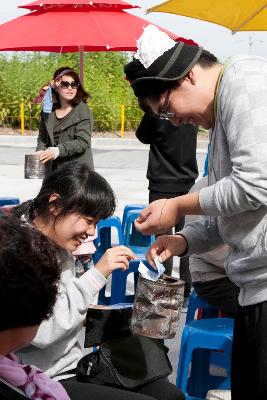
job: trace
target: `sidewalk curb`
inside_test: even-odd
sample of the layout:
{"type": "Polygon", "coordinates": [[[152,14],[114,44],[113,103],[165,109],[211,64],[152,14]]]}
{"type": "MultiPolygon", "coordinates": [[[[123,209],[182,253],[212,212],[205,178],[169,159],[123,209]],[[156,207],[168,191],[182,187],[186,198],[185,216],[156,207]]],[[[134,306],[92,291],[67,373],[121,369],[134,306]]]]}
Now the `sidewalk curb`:
{"type": "MultiPolygon", "coordinates": [[[[18,135],[14,136],[6,135],[0,135],[0,147],[36,147],[37,140],[37,136],[28,136],[18,135]]],[[[127,138],[123,139],[119,138],[96,138],[92,137],[92,147],[101,146],[128,146],[143,147],[147,148],[150,146],[142,144],[142,143],[136,139],[131,139],[127,138]]]]}
{"type": "MultiPolygon", "coordinates": [[[[96,138],[92,137],[92,148],[97,149],[114,150],[118,150],[125,147],[130,150],[149,150],[149,145],[144,144],[139,141],[140,140],[128,138],[96,138]]],[[[21,136],[0,135],[0,147],[29,148],[35,148],[36,146],[37,136],[27,136],[19,135],[21,136]]],[[[200,153],[207,151],[208,140],[198,140],[198,147],[197,151],[200,153]]]]}

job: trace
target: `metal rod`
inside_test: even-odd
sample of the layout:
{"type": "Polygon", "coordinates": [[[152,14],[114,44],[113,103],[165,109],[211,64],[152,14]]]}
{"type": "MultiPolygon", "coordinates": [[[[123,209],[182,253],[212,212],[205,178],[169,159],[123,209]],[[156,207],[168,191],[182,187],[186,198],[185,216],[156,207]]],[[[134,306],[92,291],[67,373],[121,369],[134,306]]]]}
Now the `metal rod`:
{"type": "Polygon", "coordinates": [[[79,46],[79,53],[80,57],[79,58],[80,80],[83,85],[84,81],[84,46],[79,46]]]}

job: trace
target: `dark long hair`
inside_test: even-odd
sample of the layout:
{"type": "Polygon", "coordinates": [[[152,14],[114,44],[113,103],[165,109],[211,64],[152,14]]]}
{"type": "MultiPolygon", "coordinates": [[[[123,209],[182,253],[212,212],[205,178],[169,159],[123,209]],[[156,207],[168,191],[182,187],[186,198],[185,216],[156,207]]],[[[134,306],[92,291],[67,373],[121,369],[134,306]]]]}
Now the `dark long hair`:
{"type": "MultiPolygon", "coordinates": [[[[66,67],[62,67],[58,69],[54,72],[53,79],[56,79],[63,71],[68,70],[67,74],[62,75],[71,76],[74,80],[79,85],[78,87],[76,96],[71,100],[71,105],[74,107],[78,105],[81,101],[86,102],[90,97],[90,93],[86,92],[83,86],[77,73],[71,68],[67,66],[66,67]]],[[[53,96],[53,105],[54,109],[60,108],[61,106],[60,99],[58,94],[53,88],[52,92],[53,96]]]]}
{"type": "Polygon", "coordinates": [[[50,213],[51,206],[55,206],[59,212],[55,221],[69,214],[74,213],[84,216],[90,216],[97,219],[104,219],[113,214],[115,210],[116,204],[115,196],[112,189],[106,180],[96,172],[90,170],[86,164],[80,164],[76,162],[70,162],[46,176],[41,187],[40,191],[34,200],[22,204],[13,210],[14,214],[19,217],[28,211],[31,219],[38,215],[44,220],[50,218],[51,212],[50,213]],[[56,193],[60,196],[51,202],[48,201],[53,193],[56,193]]]}

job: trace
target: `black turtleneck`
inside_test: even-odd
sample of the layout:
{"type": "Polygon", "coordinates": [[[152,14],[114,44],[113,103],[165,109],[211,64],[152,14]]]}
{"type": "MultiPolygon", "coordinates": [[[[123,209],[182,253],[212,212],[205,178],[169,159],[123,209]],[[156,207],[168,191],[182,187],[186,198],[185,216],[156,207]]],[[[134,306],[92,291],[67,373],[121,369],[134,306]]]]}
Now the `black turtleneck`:
{"type": "Polygon", "coordinates": [[[137,138],[143,143],[150,144],[149,158],[147,172],[147,177],[149,181],[148,189],[153,192],[170,193],[185,193],[189,191],[198,175],[198,170],[196,156],[196,152],[197,134],[198,128],[192,125],[188,124],[177,127],[173,126],[170,122],[149,114],[145,114],[142,119],[136,133],[137,138]]]}

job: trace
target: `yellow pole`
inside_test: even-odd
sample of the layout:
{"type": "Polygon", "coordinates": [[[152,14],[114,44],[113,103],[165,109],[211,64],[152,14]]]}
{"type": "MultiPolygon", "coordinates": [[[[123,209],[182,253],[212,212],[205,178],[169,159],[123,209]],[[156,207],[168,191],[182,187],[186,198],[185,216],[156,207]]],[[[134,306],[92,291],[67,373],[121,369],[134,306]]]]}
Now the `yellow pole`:
{"type": "Polygon", "coordinates": [[[121,106],[121,138],[124,138],[125,126],[125,106],[123,103],[121,106]]]}
{"type": "Polygon", "coordinates": [[[24,134],[25,122],[24,104],[23,100],[20,105],[20,116],[21,128],[21,132],[22,136],[24,134]]]}

